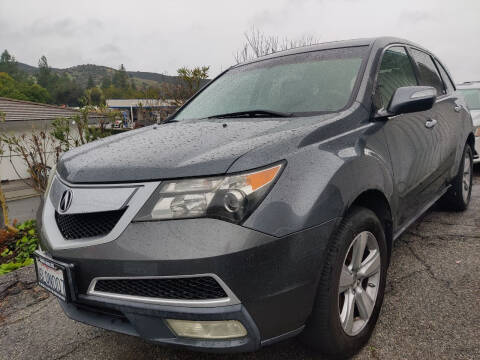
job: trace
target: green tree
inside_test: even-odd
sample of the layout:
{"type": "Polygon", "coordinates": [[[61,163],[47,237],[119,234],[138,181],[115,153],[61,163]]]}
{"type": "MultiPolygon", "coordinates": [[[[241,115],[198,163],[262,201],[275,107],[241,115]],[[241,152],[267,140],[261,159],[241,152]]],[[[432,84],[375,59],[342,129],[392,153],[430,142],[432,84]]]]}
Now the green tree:
{"type": "Polygon", "coordinates": [[[25,100],[43,103],[49,103],[53,100],[50,95],[46,89],[37,84],[32,84],[18,81],[14,79],[9,75],[5,73],[0,73],[0,96],[14,99],[25,100]]]}
{"type": "Polygon", "coordinates": [[[29,101],[37,102],[42,103],[51,103],[52,101],[51,95],[49,93],[46,89],[37,84],[24,84],[20,87],[22,91],[26,96],[29,101]]]}
{"type": "Polygon", "coordinates": [[[5,49],[3,53],[0,56],[0,72],[3,72],[8,74],[12,77],[16,79],[18,79],[21,77],[18,68],[17,62],[14,56],[13,56],[5,49]]]}
{"type": "Polygon", "coordinates": [[[95,87],[94,81],[92,75],[89,75],[87,85],[87,89],[91,89],[95,87]]]}
{"type": "Polygon", "coordinates": [[[0,96],[15,99],[24,100],[28,100],[27,96],[20,91],[18,84],[11,76],[4,72],[0,73],[0,96]]]}
{"type": "Polygon", "coordinates": [[[62,105],[64,104],[70,106],[81,106],[80,100],[84,94],[83,89],[72,79],[66,74],[64,74],[60,77],[56,77],[52,85],[50,92],[53,93],[54,102],[57,104],[62,105]]]}
{"type": "Polygon", "coordinates": [[[107,74],[107,75],[104,76],[101,83],[101,87],[104,89],[108,88],[112,85],[112,81],[111,76],[107,74]]]}
{"type": "Polygon", "coordinates": [[[48,64],[47,58],[43,55],[40,59],[38,63],[37,83],[41,86],[45,88],[50,91],[54,85],[56,78],[55,74],[53,74],[51,69],[49,65],[48,64]]]}
{"type": "Polygon", "coordinates": [[[179,84],[164,84],[161,90],[161,98],[168,100],[173,100],[176,106],[180,106],[200,89],[203,83],[208,77],[209,66],[203,66],[201,67],[196,67],[191,69],[184,67],[178,69],[177,74],[180,80],[179,84]]]}
{"type": "Polygon", "coordinates": [[[120,88],[113,85],[110,86],[110,87],[103,89],[104,98],[107,99],[123,99],[136,98],[140,98],[144,97],[144,93],[141,91],[130,88],[132,87],[126,88],[120,88]]]}
{"type": "Polygon", "coordinates": [[[203,66],[201,67],[196,67],[192,69],[187,68],[183,67],[177,70],[177,74],[182,81],[184,86],[187,88],[189,93],[190,93],[189,97],[198,91],[200,88],[203,80],[207,79],[208,77],[209,66],[203,66]]]}
{"type": "Polygon", "coordinates": [[[119,88],[124,89],[128,88],[128,75],[125,68],[123,64],[121,64],[119,70],[115,71],[112,81],[113,85],[119,88]]]}
{"type": "Polygon", "coordinates": [[[89,105],[95,106],[99,106],[104,104],[104,97],[103,93],[101,89],[97,87],[92,87],[94,88],[88,89],[85,91],[85,95],[86,103],[89,105]]]}

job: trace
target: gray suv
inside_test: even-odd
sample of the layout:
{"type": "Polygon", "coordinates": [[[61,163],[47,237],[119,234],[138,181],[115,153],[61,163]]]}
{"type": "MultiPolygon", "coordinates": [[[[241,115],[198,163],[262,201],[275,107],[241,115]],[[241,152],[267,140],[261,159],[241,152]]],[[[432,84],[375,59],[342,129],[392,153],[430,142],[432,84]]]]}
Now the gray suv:
{"type": "Polygon", "coordinates": [[[432,53],[410,42],[392,37],[328,43],[281,52],[229,68],[197,93],[165,123],[117,135],[82,146],[65,154],[52,174],[39,217],[42,241],[35,261],[39,283],[57,296],[65,313],[74,320],[159,343],[207,351],[250,351],[298,335],[309,348],[334,357],[347,357],[359,350],[372,334],[382,304],[392,243],[438,199],[455,212],[465,210],[470,202],[474,137],[471,115],[444,65],[432,53]]]}

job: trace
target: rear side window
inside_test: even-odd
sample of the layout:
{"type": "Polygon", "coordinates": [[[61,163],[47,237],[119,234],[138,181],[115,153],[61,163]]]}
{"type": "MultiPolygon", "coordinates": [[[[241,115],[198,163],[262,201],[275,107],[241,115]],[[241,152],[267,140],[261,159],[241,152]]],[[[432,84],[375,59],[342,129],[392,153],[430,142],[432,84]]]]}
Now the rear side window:
{"type": "Polygon", "coordinates": [[[397,88],[408,86],[416,86],[417,82],[412,63],[404,47],[397,46],[387,49],[385,52],[382,59],[377,78],[377,83],[374,100],[376,109],[387,108],[392,97],[397,88]]]}
{"type": "Polygon", "coordinates": [[[415,49],[411,49],[411,54],[413,58],[417,64],[419,70],[420,82],[421,85],[434,87],[437,91],[437,95],[440,96],[446,93],[443,83],[436,67],[430,55],[422,51],[415,49]]]}
{"type": "Polygon", "coordinates": [[[449,93],[454,92],[455,88],[450,78],[450,77],[441,63],[439,63],[435,58],[435,63],[440,72],[442,78],[445,86],[446,86],[448,94],[449,93]]]}

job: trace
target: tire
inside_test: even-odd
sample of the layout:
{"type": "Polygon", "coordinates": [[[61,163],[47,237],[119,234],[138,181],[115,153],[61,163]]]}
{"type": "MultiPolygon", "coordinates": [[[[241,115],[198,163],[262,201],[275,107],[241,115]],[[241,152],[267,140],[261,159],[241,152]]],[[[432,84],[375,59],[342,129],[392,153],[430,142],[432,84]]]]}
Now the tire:
{"type": "Polygon", "coordinates": [[[374,328],[383,302],[388,261],[388,253],[384,229],[378,218],[371,210],[361,207],[353,207],[342,221],[336,230],[330,242],[327,254],[317,289],[317,293],[312,313],[301,336],[301,340],[314,351],[333,358],[347,358],[358,352],[369,339],[374,328]],[[364,265],[374,259],[372,253],[380,257],[376,260],[377,272],[368,278],[363,279],[359,272],[360,285],[355,275],[349,276],[355,272],[348,271],[348,277],[343,276],[344,263],[353,267],[354,248],[361,249],[361,242],[356,245],[358,241],[366,238],[367,246],[361,264],[364,265]],[[358,305],[365,304],[362,300],[366,294],[370,299],[370,316],[365,320],[366,306],[362,306],[363,312],[358,305]],[[344,316],[348,313],[345,306],[353,303],[354,310],[351,317],[344,316]],[[352,283],[348,289],[343,292],[347,283],[352,283]],[[353,319],[352,328],[349,324],[348,318],[353,319]],[[374,241],[377,245],[376,250],[372,245],[374,241]],[[344,280],[340,281],[341,274],[344,280]],[[343,313],[343,324],[341,319],[343,313]],[[363,288],[361,292],[359,286],[363,288]]]}
{"type": "Polygon", "coordinates": [[[470,201],[471,195],[473,176],[473,152],[471,147],[468,143],[465,147],[462,157],[458,174],[456,176],[452,182],[451,186],[442,199],[441,203],[444,208],[451,211],[465,211],[468,207],[470,201]]]}

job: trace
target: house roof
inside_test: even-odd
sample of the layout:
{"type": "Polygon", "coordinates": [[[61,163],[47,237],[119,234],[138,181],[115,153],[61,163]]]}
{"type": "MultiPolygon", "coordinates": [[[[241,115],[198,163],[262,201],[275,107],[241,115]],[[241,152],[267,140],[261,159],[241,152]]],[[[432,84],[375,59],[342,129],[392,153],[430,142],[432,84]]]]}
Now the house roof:
{"type": "MultiPolygon", "coordinates": [[[[69,118],[79,114],[79,110],[71,108],[27,101],[0,97],[0,112],[5,113],[5,122],[16,121],[32,121],[53,120],[57,118],[64,117],[69,118]]],[[[96,118],[99,115],[92,114],[90,117],[96,118]]]]}
{"type": "Polygon", "coordinates": [[[107,99],[106,102],[107,107],[112,108],[128,108],[132,107],[134,108],[142,106],[143,107],[164,107],[175,106],[174,100],[149,99],[107,99]]]}

